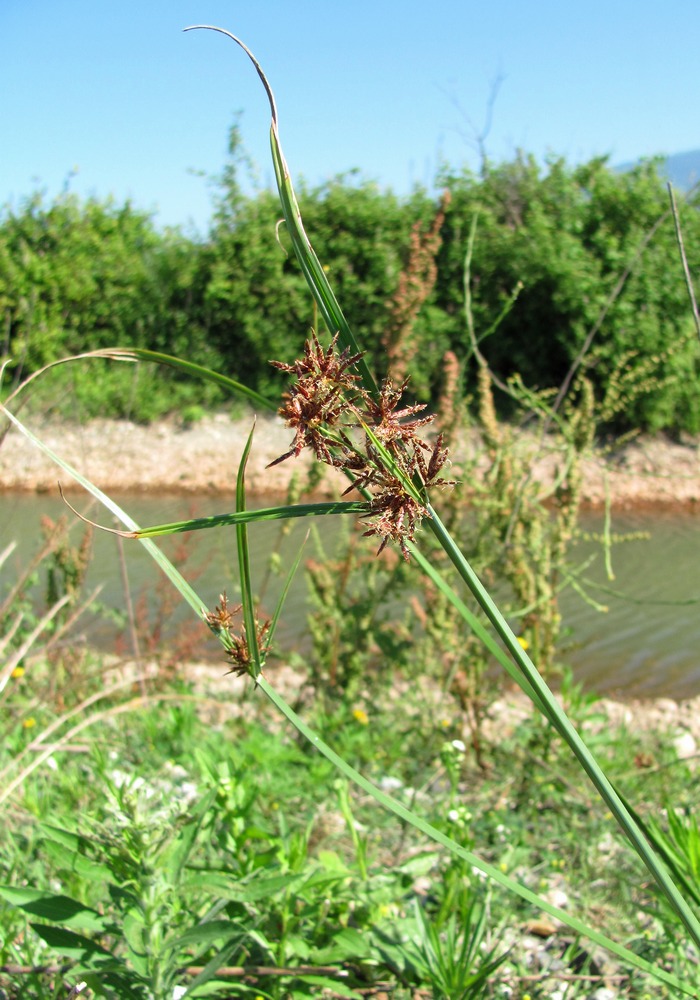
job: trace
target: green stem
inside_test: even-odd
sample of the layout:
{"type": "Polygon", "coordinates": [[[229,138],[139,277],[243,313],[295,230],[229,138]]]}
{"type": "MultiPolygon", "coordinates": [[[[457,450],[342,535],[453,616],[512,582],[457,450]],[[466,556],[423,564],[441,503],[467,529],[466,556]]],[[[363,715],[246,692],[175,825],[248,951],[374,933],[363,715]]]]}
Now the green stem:
{"type": "Polygon", "coordinates": [[[526,683],[536,692],[540,708],[556,730],[567,743],[638,854],[686,928],[696,946],[700,949],[700,923],[674,884],[667,870],[649,844],[644,835],[601,768],[557,701],[554,695],[521,645],[505,619],[435,511],[428,505],[430,516],[426,521],[463,580],[489,619],[520,670],[526,683]]]}
{"type": "Polygon", "coordinates": [[[396,800],[379,789],[332,750],[294,711],[267,681],[263,673],[257,679],[257,685],[275,706],[305,738],[347,778],[368,794],[380,805],[428,837],[485,874],[494,881],[590,940],[614,954],[632,967],[639,969],[688,996],[698,998],[697,992],[681,983],[677,978],[650,963],[564,911],[550,904],[525,887],[463,847],[396,800]]]}

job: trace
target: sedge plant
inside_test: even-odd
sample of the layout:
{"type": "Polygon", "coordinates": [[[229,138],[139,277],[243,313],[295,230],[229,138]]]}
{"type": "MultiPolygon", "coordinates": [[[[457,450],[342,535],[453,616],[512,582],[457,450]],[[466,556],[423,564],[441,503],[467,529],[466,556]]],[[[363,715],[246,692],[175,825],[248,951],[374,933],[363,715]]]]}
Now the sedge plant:
{"type": "MultiPolygon", "coordinates": [[[[314,331],[298,361],[275,360],[276,366],[294,378],[280,411],[294,435],[289,448],[277,461],[285,461],[310,448],[318,461],[345,473],[358,499],[281,506],[251,511],[246,506],[245,471],[253,440],[252,431],[238,472],[235,511],[212,517],[141,528],[117,504],[55,454],[4,406],[8,419],[102,502],[125,526],[124,536],[141,540],[193,610],[222,642],[233,672],[247,676],[293,726],[349,780],[407,824],[495,882],[617,956],[621,963],[649,974],[680,995],[700,996],[696,983],[683,982],[663,968],[649,962],[593,926],[556,907],[458,843],[358,773],[315,733],[276,690],[264,671],[287,590],[297,566],[292,567],[278,607],[269,619],[258,613],[250,565],[248,527],[257,521],[301,517],[360,517],[364,532],[380,550],[393,545],[404,559],[414,561],[462,617],[464,633],[477,636],[565,742],[649,872],[666,903],[695,947],[700,949],[700,921],[684,895],[676,887],[663,860],[571,722],[443,520],[434,496],[451,487],[446,471],[448,454],[440,435],[428,445],[422,432],[431,422],[419,406],[402,406],[405,383],[394,384],[389,378],[377,384],[307,236],[280,143],[276,103],[270,84],[252,52],[235,36],[220,28],[211,28],[238,43],[251,60],[267,93],[271,110],[271,152],[286,230],[318,311],[331,337],[326,347],[314,331]],[[217,607],[210,610],[155,545],[153,539],[178,532],[234,526],[238,544],[241,608],[230,607],[224,591],[217,607]],[[420,530],[430,533],[458,575],[466,594],[457,592],[421,548],[420,530]],[[465,595],[472,596],[489,622],[490,629],[468,608],[465,595]]],[[[266,400],[232,380],[179,359],[142,350],[94,352],[123,361],[157,360],[246,395],[258,406],[270,407],[266,400]]],[[[468,985],[469,972],[461,962],[458,972],[441,962],[438,943],[424,925],[420,961],[430,970],[438,990],[454,989],[458,974],[460,991],[468,985]]],[[[463,957],[474,952],[472,938],[460,937],[456,924],[450,932],[463,957]]]]}

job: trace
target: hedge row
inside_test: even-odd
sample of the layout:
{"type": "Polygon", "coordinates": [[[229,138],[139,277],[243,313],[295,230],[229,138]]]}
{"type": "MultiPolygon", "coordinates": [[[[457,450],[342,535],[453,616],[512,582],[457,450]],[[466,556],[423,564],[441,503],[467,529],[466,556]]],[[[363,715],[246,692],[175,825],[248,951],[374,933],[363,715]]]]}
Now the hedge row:
{"type": "MultiPolygon", "coordinates": [[[[464,304],[465,257],[472,238],[469,278],[475,334],[493,369],[503,380],[518,373],[528,385],[543,388],[559,384],[592,330],[597,329],[586,362],[598,394],[627,391],[628,383],[642,380],[643,392],[627,406],[622,423],[651,430],[700,432],[700,396],[697,385],[698,349],[666,191],[653,162],[623,174],[612,171],[601,158],[575,168],[558,159],[541,168],[531,157],[519,156],[511,162],[485,166],[481,175],[447,169],[437,180],[436,190],[449,192],[449,199],[418,190],[405,199],[349,175],[299,193],[305,224],[354,329],[380,374],[386,367],[388,344],[397,319],[396,296],[411,289],[404,275],[411,253],[444,204],[434,282],[410,332],[414,394],[428,400],[439,392],[442,356],[450,349],[464,362],[465,392],[472,376],[464,304]]],[[[233,160],[223,175],[208,237],[194,240],[178,231],[159,231],[153,219],[128,203],[79,199],[67,193],[48,205],[38,193],[0,217],[0,311],[11,372],[28,374],[58,357],[100,347],[137,345],[179,355],[224,371],[275,398],[282,384],[269,359],[293,359],[317,319],[301,273],[276,226],[280,213],[276,196],[265,189],[250,197],[241,193],[233,160]]],[[[85,366],[71,372],[71,392],[85,412],[150,418],[194,400],[202,391],[164,373],[145,375],[85,366]]],[[[700,263],[700,215],[690,201],[682,205],[684,236],[691,269],[700,263]]],[[[216,404],[216,392],[208,389],[204,402],[216,404]]]]}

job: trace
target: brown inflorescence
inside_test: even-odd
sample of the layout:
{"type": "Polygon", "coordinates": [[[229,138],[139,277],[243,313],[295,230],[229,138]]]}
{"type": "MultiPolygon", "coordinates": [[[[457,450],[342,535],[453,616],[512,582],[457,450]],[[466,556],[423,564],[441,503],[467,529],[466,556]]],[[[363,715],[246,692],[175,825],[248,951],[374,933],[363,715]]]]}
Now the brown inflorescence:
{"type": "MultiPolygon", "coordinates": [[[[240,613],[242,606],[238,605],[232,609],[228,604],[226,593],[220,595],[220,602],[214,612],[205,612],[205,617],[208,624],[218,635],[223,636],[227,655],[233,664],[229,672],[241,676],[251,672],[252,659],[244,625],[239,633],[232,631],[234,617],[240,613]]],[[[256,629],[258,646],[262,653],[266,652],[266,637],[271,625],[270,620],[266,620],[261,623],[256,622],[256,629]]]]}
{"type": "MultiPolygon", "coordinates": [[[[233,673],[239,676],[251,674],[252,657],[244,625],[240,633],[227,633],[231,644],[226,647],[226,653],[232,663],[229,673],[233,673]]],[[[266,620],[262,622],[256,622],[256,634],[258,647],[263,658],[267,651],[266,638],[271,626],[271,620],[266,620]]]]}
{"type": "Polygon", "coordinates": [[[408,542],[412,542],[423,517],[428,516],[427,492],[432,486],[454,484],[438,476],[449,454],[440,434],[433,446],[421,439],[416,432],[434,419],[432,415],[412,419],[426,408],[424,403],[399,408],[408,380],[396,385],[388,378],[374,395],[359,384],[359,377],[349,370],[362,357],[347,350],[337,352],[337,334],[325,352],[314,333],[305,346],[304,356],[292,365],[272,361],[274,366],[296,376],[296,381],[286,396],[279,413],[296,433],[291,448],[271,464],[276,464],[300,453],[304,447],[310,447],[320,461],[344,471],[353,481],[346,494],[353,489],[369,493],[367,514],[362,516],[373,520],[364,535],[381,537],[380,553],[390,540],[398,544],[405,558],[409,557],[408,542]]]}
{"type": "Polygon", "coordinates": [[[353,408],[353,396],[359,376],[351,373],[348,369],[360,359],[361,354],[352,355],[348,350],[337,353],[337,334],[333,339],[327,351],[323,350],[314,332],[311,339],[306,342],[304,356],[292,365],[274,361],[270,363],[275,367],[296,376],[296,381],[279,411],[287,425],[295,429],[295,439],[289,451],[270,464],[275,465],[292,456],[298,457],[305,446],[311,447],[318,458],[328,464],[335,464],[323,431],[338,424],[341,417],[353,408]]]}

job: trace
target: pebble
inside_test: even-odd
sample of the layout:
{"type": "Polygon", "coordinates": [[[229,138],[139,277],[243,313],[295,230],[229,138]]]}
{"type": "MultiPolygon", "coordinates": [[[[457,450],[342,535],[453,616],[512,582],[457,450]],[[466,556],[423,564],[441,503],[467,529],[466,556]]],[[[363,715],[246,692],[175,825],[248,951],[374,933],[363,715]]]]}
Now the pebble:
{"type": "Polygon", "coordinates": [[[687,731],[683,731],[673,738],[673,743],[677,756],[681,760],[686,760],[694,756],[697,752],[697,744],[695,739],[691,733],[687,731]]]}

